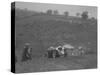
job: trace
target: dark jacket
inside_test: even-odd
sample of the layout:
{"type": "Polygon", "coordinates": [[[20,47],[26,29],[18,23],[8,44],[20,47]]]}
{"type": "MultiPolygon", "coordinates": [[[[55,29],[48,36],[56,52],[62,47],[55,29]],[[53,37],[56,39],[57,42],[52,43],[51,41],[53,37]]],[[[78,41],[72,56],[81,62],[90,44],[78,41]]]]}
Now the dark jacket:
{"type": "Polygon", "coordinates": [[[32,49],[33,48],[25,47],[23,52],[22,55],[22,61],[25,61],[33,59],[32,58],[31,51],[29,54],[28,50],[31,49],[30,52],[32,49]]]}

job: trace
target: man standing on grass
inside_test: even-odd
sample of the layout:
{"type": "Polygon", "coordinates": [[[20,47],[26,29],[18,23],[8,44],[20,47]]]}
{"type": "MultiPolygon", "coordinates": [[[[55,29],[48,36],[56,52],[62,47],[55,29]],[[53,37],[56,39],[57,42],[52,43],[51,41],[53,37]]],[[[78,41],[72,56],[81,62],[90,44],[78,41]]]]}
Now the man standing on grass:
{"type": "Polygon", "coordinates": [[[23,50],[22,57],[22,62],[25,61],[33,59],[32,58],[32,48],[30,48],[30,44],[29,43],[25,43],[24,52],[23,50]]]}

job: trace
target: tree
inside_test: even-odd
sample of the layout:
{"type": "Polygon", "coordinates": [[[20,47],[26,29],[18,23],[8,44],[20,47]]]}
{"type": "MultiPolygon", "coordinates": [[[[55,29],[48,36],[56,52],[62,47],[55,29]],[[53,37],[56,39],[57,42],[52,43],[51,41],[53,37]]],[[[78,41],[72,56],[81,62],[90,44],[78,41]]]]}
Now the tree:
{"type": "Polygon", "coordinates": [[[91,17],[91,20],[95,20],[95,18],[93,17],[91,17]]]}
{"type": "Polygon", "coordinates": [[[84,19],[88,19],[88,12],[86,11],[84,11],[81,15],[82,18],[84,19]]]}
{"type": "Polygon", "coordinates": [[[76,13],[76,16],[79,17],[80,17],[80,13],[76,13]]]}
{"type": "Polygon", "coordinates": [[[48,10],[47,11],[46,13],[49,15],[52,15],[52,10],[50,9],[48,10]]]}
{"type": "Polygon", "coordinates": [[[56,15],[58,15],[60,13],[56,10],[54,10],[53,14],[56,15]]]}
{"type": "Polygon", "coordinates": [[[64,14],[65,16],[69,16],[69,12],[65,11],[64,14]]]}

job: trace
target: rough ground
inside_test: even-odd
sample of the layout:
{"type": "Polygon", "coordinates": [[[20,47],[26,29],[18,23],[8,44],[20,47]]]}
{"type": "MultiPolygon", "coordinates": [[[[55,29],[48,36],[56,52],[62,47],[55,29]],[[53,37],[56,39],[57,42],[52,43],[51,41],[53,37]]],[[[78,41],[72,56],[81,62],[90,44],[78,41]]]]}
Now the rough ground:
{"type": "Polygon", "coordinates": [[[63,57],[55,59],[49,59],[45,57],[32,58],[34,59],[31,61],[23,62],[25,63],[20,62],[16,63],[16,73],[23,73],[32,72],[36,72],[51,71],[66,70],[70,70],[83,69],[87,69],[96,68],[97,67],[97,63],[96,60],[97,62],[96,55],[94,54],[90,54],[92,55],[87,55],[79,57],[67,57],[63,58],[63,57]]]}

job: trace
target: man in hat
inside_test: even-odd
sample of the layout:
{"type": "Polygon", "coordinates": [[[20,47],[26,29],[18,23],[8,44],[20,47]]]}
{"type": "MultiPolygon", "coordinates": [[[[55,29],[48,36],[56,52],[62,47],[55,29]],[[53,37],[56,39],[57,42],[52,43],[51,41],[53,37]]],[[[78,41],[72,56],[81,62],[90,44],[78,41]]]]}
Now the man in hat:
{"type": "Polygon", "coordinates": [[[22,57],[22,61],[25,61],[33,59],[32,58],[32,48],[30,48],[30,44],[29,43],[25,43],[24,52],[23,50],[22,57]]]}

